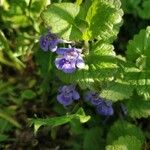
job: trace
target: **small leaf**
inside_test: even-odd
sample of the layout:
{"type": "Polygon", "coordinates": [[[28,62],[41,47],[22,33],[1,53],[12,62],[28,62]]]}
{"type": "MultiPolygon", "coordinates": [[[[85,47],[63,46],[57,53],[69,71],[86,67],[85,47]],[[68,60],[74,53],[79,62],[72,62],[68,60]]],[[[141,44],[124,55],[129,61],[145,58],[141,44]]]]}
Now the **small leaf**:
{"type": "Polygon", "coordinates": [[[140,97],[134,97],[130,99],[126,102],[126,106],[128,111],[129,116],[131,116],[133,118],[138,118],[138,119],[142,118],[146,118],[150,116],[150,101],[146,101],[144,100],[140,97]]]}
{"type": "Polygon", "coordinates": [[[80,108],[77,112],[76,114],[79,119],[81,123],[84,123],[88,121],[91,117],[90,116],[86,116],[84,111],[83,108],[80,108]]]}
{"type": "Polygon", "coordinates": [[[141,141],[142,144],[144,141],[144,136],[141,130],[136,126],[126,121],[118,121],[116,122],[115,122],[113,126],[111,128],[107,136],[107,142],[108,144],[112,144],[115,141],[121,136],[125,136],[127,135],[134,136],[141,141]]]}
{"type": "Polygon", "coordinates": [[[23,98],[21,99],[28,99],[29,100],[35,98],[36,96],[35,92],[29,89],[28,90],[24,90],[22,93],[21,97],[23,98]]]}
{"type": "MultiPolygon", "coordinates": [[[[148,70],[150,66],[150,60],[149,62],[150,56],[149,57],[150,41],[150,27],[147,27],[145,31],[144,29],[139,32],[139,34],[135,35],[133,39],[134,40],[130,40],[127,47],[127,56],[128,60],[133,61],[131,62],[135,63],[138,61],[136,60],[142,59],[143,63],[145,63],[145,64],[144,68],[141,68],[142,70],[147,68],[148,70]],[[147,62],[144,62],[145,61],[147,62]]],[[[136,66],[139,68],[140,67],[137,62],[136,66]]],[[[141,61],[140,65],[142,63],[141,61]]]]}
{"type": "Polygon", "coordinates": [[[117,139],[119,140],[114,141],[112,145],[110,145],[106,146],[106,150],[141,150],[142,146],[142,144],[137,138],[133,136],[128,136],[128,135],[124,137],[122,136],[117,139]]]}
{"type": "Polygon", "coordinates": [[[140,17],[144,19],[150,19],[150,10],[149,12],[150,5],[150,1],[149,0],[145,0],[143,1],[142,2],[141,7],[137,7],[137,12],[140,17]]]}
{"type": "Polygon", "coordinates": [[[95,127],[93,128],[92,128],[86,131],[85,134],[83,144],[83,149],[86,150],[102,150],[104,147],[104,143],[102,143],[102,131],[99,127],[95,127]]]}

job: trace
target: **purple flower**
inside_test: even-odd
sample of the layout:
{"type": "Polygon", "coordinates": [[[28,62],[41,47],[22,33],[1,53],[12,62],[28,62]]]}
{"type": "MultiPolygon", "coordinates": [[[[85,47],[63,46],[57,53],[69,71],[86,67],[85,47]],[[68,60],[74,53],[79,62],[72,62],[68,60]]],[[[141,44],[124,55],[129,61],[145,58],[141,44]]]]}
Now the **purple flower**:
{"type": "Polygon", "coordinates": [[[85,67],[85,64],[83,59],[81,55],[82,50],[80,49],[70,47],[68,48],[58,48],[56,52],[59,56],[59,57],[55,59],[55,64],[57,68],[57,69],[61,70],[66,73],[72,73],[77,69],[75,68],[79,68],[81,69],[85,67]]]}
{"type": "Polygon", "coordinates": [[[58,92],[59,90],[59,95],[57,95],[57,98],[58,102],[65,106],[67,106],[71,104],[74,100],[78,100],[80,98],[79,93],[75,90],[75,86],[73,85],[65,86],[67,85],[64,86],[60,88],[59,88],[58,92]]]}
{"type": "Polygon", "coordinates": [[[85,95],[86,96],[84,96],[86,101],[90,102],[92,105],[96,106],[102,103],[103,101],[103,99],[99,97],[98,93],[92,91],[88,91],[85,95]]]}
{"type": "Polygon", "coordinates": [[[85,97],[84,95],[86,101],[90,102],[92,105],[96,106],[96,110],[98,113],[99,114],[104,116],[108,116],[113,115],[114,112],[113,111],[112,102],[107,100],[107,101],[103,99],[103,98],[99,96],[99,94],[93,91],[88,91],[87,93],[86,91],[85,97]]]}
{"type": "Polygon", "coordinates": [[[49,32],[48,31],[47,35],[45,35],[41,36],[40,41],[40,46],[44,51],[48,51],[49,50],[53,52],[57,50],[57,45],[63,41],[59,39],[56,35],[49,32]]]}
{"type": "Polygon", "coordinates": [[[103,101],[103,103],[99,104],[96,108],[97,113],[104,116],[109,116],[113,115],[114,111],[112,106],[112,102],[110,101],[103,101]]]}
{"type": "Polygon", "coordinates": [[[68,73],[73,73],[74,72],[76,68],[75,63],[75,61],[68,60],[64,58],[57,58],[55,59],[55,63],[56,67],[60,70],[63,70],[63,72],[68,73]]]}

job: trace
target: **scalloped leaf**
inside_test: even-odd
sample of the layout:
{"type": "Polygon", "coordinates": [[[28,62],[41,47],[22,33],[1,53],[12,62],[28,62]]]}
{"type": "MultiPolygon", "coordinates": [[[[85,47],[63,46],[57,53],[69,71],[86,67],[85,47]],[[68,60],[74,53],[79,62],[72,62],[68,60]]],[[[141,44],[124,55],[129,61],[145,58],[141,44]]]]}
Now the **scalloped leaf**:
{"type": "Polygon", "coordinates": [[[119,137],[117,141],[114,141],[112,145],[110,145],[106,146],[106,150],[141,150],[142,146],[142,143],[134,136],[128,136],[128,135],[124,137],[123,136],[119,137]]]}
{"type": "Polygon", "coordinates": [[[135,35],[133,39],[134,40],[130,40],[127,47],[127,53],[126,51],[127,57],[127,59],[133,62],[134,63],[136,63],[136,65],[139,69],[143,70],[145,69],[149,69],[150,65],[150,60],[149,62],[150,57],[149,52],[150,54],[150,26],[149,26],[145,29],[147,30],[143,29],[138,33],[140,34],[135,35]]]}
{"type": "Polygon", "coordinates": [[[134,36],[133,40],[130,40],[127,47],[127,57],[128,61],[131,61],[133,66],[136,68],[138,68],[137,70],[139,71],[135,72],[135,76],[133,77],[132,75],[133,80],[137,81],[136,82],[136,89],[139,95],[143,95],[145,99],[150,99],[150,75],[149,71],[150,65],[150,31],[150,27],[147,27],[146,30],[141,30],[140,33],[134,36]]]}
{"type": "Polygon", "coordinates": [[[143,143],[144,141],[144,136],[141,130],[136,126],[126,121],[118,121],[114,123],[109,132],[107,136],[107,142],[108,144],[112,144],[115,141],[121,136],[125,136],[127,135],[134,136],[143,143]]]}
{"type": "Polygon", "coordinates": [[[103,97],[103,98],[111,100],[115,102],[116,101],[126,99],[130,97],[131,95],[132,97],[133,90],[133,86],[132,86],[127,82],[121,80],[118,80],[114,81],[108,82],[106,86],[102,88],[101,92],[100,93],[101,97],[103,97]]]}
{"type": "Polygon", "coordinates": [[[135,97],[131,99],[126,102],[126,106],[128,111],[129,116],[131,116],[133,118],[138,118],[138,119],[142,118],[146,118],[150,116],[150,101],[146,101],[141,99],[142,98],[135,97]]]}
{"type": "Polygon", "coordinates": [[[57,34],[63,38],[67,40],[77,40],[81,39],[82,35],[82,33],[78,27],[75,21],[76,18],[79,12],[80,8],[78,5],[71,3],[53,3],[55,4],[50,4],[47,8],[47,9],[42,12],[41,16],[45,24],[50,28],[52,32],[57,34]]]}
{"type": "Polygon", "coordinates": [[[123,12],[120,8],[121,4],[120,0],[94,0],[92,4],[87,13],[86,20],[88,22],[89,26],[83,36],[83,39],[87,40],[96,38],[104,40],[111,41],[115,38],[118,33],[120,25],[121,25],[123,12]]]}

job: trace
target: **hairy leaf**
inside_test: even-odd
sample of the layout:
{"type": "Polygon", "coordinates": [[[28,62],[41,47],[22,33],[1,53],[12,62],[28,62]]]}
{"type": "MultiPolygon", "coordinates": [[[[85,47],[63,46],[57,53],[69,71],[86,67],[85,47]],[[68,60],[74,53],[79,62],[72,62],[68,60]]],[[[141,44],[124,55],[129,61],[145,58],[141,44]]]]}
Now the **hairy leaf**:
{"type": "Polygon", "coordinates": [[[45,24],[50,28],[53,33],[57,33],[58,34],[63,38],[67,40],[77,40],[81,39],[82,35],[82,33],[75,23],[75,19],[78,14],[80,9],[78,5],[71,3],[61,3],[59,4],[52,4],[47,7],[47,9],[42,12],[41,16],[45,24]]]}
{"type": "Polygon", "coordinates": [[[97,38],[99,39],[112,41],[116,36],[119,30],[119,29],[121,22],[123,13],[121,9],[120,8],[121,4],[119,0],[94,0],[91,6],[88,11],[86,18],[87,23],[88,21],[89,26],[83,36],[83,38],[87,40],[97,38]]]}
{"type": "Polygon", "coordinates": [[[139,97],[133,97],[133,98],[129,100],[126,102],[126,106],[128,111],[129,116],[131,116],[133,118],[146,118],[150,116],[150,101],[146,101],[142,99],[139,97]]]}
{"type": "Polygon", "coordinates": [[[150,75],[149,71],[150,63],[150,54],[149,56],[150,50],[150,27],[147,27],[146,30],[141,30],[139,34],[135,35],[133,40],[129,41],[129,43],[127,49],[127,57],[128,61],[131,61],[133,66],[139,70],[133,75],[135,75],[133,79],[134,81],[135,79],[137,87],[136,89],[139,95],[143,95],[145,98],[146,99],[150,99],[150,75]]]}
{"type": "Polygon", "coordinates": [[[134,136],[128,136],[128,135],[124,137],[122,136],[117,139],[119,140],[114,141],[112,145],[110,145],[106,146],[106,150],[141,150],[142,143],[134,136]]]}
{"type": "Polygon", "coordinates": [[[132,124],[126,121],[118,121],[116,122],[115,122],[113,126],[111,128],[107,136],[107,142],[108,144],[112,144],[115,141],[121,136],[125,136],[127,135],[134,136],[143,143],[144,141],[144,136],[141,130],[139,130],[141,129],[132,124]]]}
{"type": "Polygon", "coordinates": [[[101,97],[114,101],[122,100],[126,98],[128,98],[132,95],[133,89],[133,88],[127,81],[119,80],[114,80],[116,81],[111,81],[106,84],[104,88],[102,85],[102,89],[100,93],[101,97]]]}

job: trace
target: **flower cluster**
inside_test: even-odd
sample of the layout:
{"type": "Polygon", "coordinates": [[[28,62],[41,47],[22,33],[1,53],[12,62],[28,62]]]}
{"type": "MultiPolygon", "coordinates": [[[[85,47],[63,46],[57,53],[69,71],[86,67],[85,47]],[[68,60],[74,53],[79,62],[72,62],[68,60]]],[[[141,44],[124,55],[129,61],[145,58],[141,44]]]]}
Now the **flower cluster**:
{"type": "Polygon", "coordinates": [[[85,100],[89,102],[96,107],[96,110],[98,114],[105,116],[109,116],[113,115],[114,111],[113,112],[112,102],[107,100],[105,100],[99,96],[96,92],[88,91],[85,95],[85,100]]]}
{"type": "MultiPolygon", "coordinates": [[[[59,47],[58,49],[58,44],[61,43],[65,43],[65,41],[60,39],[54,34],[53,34],[50,32],[46,33],[48,34],[42,36],[40,39],[40,47],[45,51],[49,51],[54,52],[58,55],[55,60],[55,65],[57,69],[62,71],[66,73],[73,73],[77,68],[82,69],[85,67],[85,63],[82,57],[82,49],[77,48],[69,46],[68,48],[64,48],[59,47]]],[[[108,116],[113,115],[114,111],[113,112],[112,102],[107,100],[105,100],[98,95],[97,93],[90,91],[86,93],[85,98],[86,100],[96,107],[97,112],[101,115],[108,116]]],[[[73,103],[74,100],[78,100],[80,97],[79,93],[75,90],[75,86],[73,85],[66,85],[61,87],[60,87],[58,91],[59,92],[57,96],[57,101],[63,105],[63,106],[67,106],[73,103]]]]}
{"type": "Polygon", "coordinates": [[[69,46],[68,48],[58,48],[57,44],[65,42],[57,37],[56,35],[49,32],[48,33],[48,34],[41,37],[40,40],[40,46],[44,51],[48,51],[49,50],[58,54],[58,56],[55,60],[55,64],[58,70],[61,70],[66,73],[72,73],[77,69],[75,68],[83,69],[85,66],[84,60],[83,60],[81,52],[82,52],[82,49],[80,49],[73,47],[69,46]]]}
{"type": "Polygon", "coordinates": [[[58,93],[57,98],[58,102],[65,106],[67,106],[71,104],[74,100],[78,100],[80,98],[79,93],[75,90],[75,86],[73,85],[67,85],[69,86],[66,85],[62,87],[60,87],[58,91],[59,91],[59,95],[58,93]]]}

